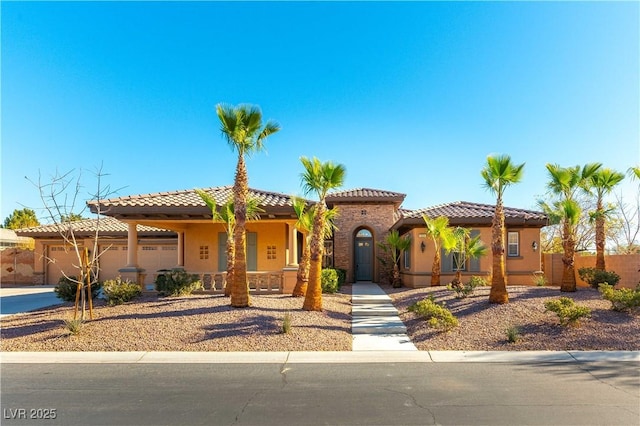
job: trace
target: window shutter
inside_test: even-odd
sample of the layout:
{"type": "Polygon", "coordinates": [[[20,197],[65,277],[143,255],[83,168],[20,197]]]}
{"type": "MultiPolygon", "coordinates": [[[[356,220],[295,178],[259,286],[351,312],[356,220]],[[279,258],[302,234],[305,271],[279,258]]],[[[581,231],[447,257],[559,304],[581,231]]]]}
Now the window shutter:
{"type": "MultiPolygon", "coordinates": [[[[479,272],[480,270],[480,258],[473,258],[475,259],[470,259],[470,263],[469,267],[470,267],[469,271],[472,272],[479,272]]],[[[470,235],[471,238],[474,238],[480,235],[480,231],[478,230],[471,230],[470,235]]]]}
{"type": "Polygon", "coordinates": [[[221,231],[218,235],[218,271],[227,271],[227,257],[226,248],[227,238],[227,234],[221,231]]]}
{"type": "Polygon", "coordinates": [[[247,271],[257,271],[257,233],[253,232],[246,232],[247,256],[247,271]]]}

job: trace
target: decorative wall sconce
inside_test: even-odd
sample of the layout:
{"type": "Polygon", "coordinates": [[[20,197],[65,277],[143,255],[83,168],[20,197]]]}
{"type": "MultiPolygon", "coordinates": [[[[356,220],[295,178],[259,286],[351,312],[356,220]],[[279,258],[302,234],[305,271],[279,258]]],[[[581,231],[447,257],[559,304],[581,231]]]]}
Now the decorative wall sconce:
{"type": "Polygon", "coordinates": [[[531,246],[532,246],[533,251],[536,251],[538,249],[538,245],[536,241],[533,241],[531,246]]]}
{"type": "Polygon", "coordinates": [[[424,241],[422,243],[421,241],[420,248],[420,249],[423,254],[426,248],[426,245],[424,241]]]}

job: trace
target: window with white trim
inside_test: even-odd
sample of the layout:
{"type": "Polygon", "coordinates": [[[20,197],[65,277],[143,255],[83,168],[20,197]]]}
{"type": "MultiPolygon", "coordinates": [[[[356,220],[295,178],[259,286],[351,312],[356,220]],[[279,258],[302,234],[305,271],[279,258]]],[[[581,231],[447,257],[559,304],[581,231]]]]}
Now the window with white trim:
{"type": "Polygon", "coordinates": [[[519,232],[512,231],[507,233],[507,257],[517,257],[520,255],[519,250],[519,232]]]}

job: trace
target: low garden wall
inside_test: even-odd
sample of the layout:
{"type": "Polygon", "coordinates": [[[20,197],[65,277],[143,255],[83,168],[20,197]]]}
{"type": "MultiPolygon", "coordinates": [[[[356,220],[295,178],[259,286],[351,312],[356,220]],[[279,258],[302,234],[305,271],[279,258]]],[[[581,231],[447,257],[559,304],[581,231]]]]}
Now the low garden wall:
{"type": "MultiPolygon", "coordinates": [[[[617,287],[635,288],[640,281],[640,254],[631,254],[627,255],[605,255],[606,270],[616,272],[621,278],[617,287]]],[[[563,271],[562,254],[543,254],[543,270],[548,283],[552,285],[560,285],[563,271]]],[[[578,272],[579,269],[585,267],[595,267],[596,259],[595,255],[582,256],[578,254],[575,257],[575,272],[577,285],[581,287],[588,287],[587,283],[580,279],[578,272]]]]}

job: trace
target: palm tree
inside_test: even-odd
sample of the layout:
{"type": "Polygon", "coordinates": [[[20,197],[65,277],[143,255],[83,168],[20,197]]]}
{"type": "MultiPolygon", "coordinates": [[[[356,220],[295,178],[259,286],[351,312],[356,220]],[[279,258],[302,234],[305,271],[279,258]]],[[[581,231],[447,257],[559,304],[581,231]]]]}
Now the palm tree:
{"type": "Polygon", "coordinates": [[[276,122],[268,121],[263,127],[262,120],[262,114],[259,108],[251,105],[240,105],[236,107],[220,104],[215,108],[221,124],[221,130],[230,146],[238,155],[233,191],[235,224],[234,237],[235,254],[233,280],[231,290],[231,307],[245,307],[250,306],[250,301],[247,277],[246,252],[246,233],[245,224],[247,217],[248,178],[245,161],[245,156],[263,150],[265,140],[271,135],[279,131],[280,127],[276,122]]]}
{"type": "Polygon", "coordinates": [[[576,292],[576,282],[574,266],[575,246],[575,229],[580,217],[581,210],[579,204],[575,199],[576,193],[579,189],[586,190],[587,186],[592,175],[601,167],[601,163],[589,163],[583,166],[563,167],[556,164],[546,164],[550,180],[547,185],[551,194],[560,198],[552,208],[545,203],[540,204],[546,206],[546,210],[555,210],[557,218],[562,222],[562,229],[561,233],[563,250],[563,275],[560,290],[564,292],[576,292]]]}
{"type": "Polygon", "coordinates": [[[624,179],[625,175],[616,171],[607,168],[596,170],[590,179],[589,186],[595,191],[596,199],[596,211],[590,213],[590,217],[595,224],[596,260],[596,269],[605,270],[605,263],[604,252],[606,235],[605,232],[605,222],[606,216],[610,214],[613,209],[605,209],[603,203],[604,196],[612,191],[614,187],[624,179]]]}
{"type": "MultiPolygon", "coordinates": [[[[215,222],[223,222],[227,237],[226,244],[226,269],[227,273],[226,278],[226,284],[224,288],[224,292],[225,296],[230,296],[234,273],[235,248],[234,243],[235,219],[233,199],[231,198],[218,208],[215,199],[208,193],[197,188],[195,191],[207,205],[210,209],[212,213],[212,220],[215,222]]],[[[251,221],[260,219],[259,213],[265,212],[259,206],[259,200],[250,196],[247,200],[247,220],[251,221]]]]}
{"type": "Polygon", "coordinates": [[[436,286],[440,285],[441,261],[441,248],[444,246],[446,250],[450,250],[455,243],[453,236],[452,228],[449,227],[449,222],[447,217],[441,216],[434,218],[430,218],[423,214],[422,217],[426,225],[427,235],[431,236],[434,246],[434,259],[432,265],[431,286],[436,286]]]}
{"type": "Polygon", "coordinates": [[[636,179],[640,181],[640,166],[636,167],[632,167],[628,169],[628,172],[633,179],[636,179]]]}
{"type": "Polygon", "coordinates": [[[402,286],[400,275],[399,264],[401,253],[409,249],[411,245],[411,240],[409,236],[400,236],[398,230],[393,230],[387,234],[384,241],[389,247],[393,264],[392,287],[397,288],[402,286]]]}
{"type": "Polygon", "coordinates": [[[303,306],[303,310],[322,311],[322,296],[321,277],[322,259],[324,247],[324,238],[326,203],[325,198],[329,190],[342,186],[347,171],[343,165],[330,162],[321,162],[317,158],[309,159],[305,157],[300,157],[305,170],[301,175],[304,190],[307,194],[315,192],[319,199],[315,207],[315,212],[311,234],[310,245],[310,258],[309,283],[303,306]]]}
{"type": "MultiPolygon", "coordinates": [[[[310,241],[309,234],[312,229],[315,213],[315,206],[305,210],[306,202],[298,198],[293,198],[293,204],[298,220],[295,227],[304,233],[304,238],[303,249],[297,273],[297,279],[296,284],[292,293],[292,297],[298,297],[305,296],[307,290],[309,278],[310,258],[310,241]]],[[[323,239],[330,238],[335,228],[335,224],[334,220],[337,216],[337,208],[325,210],[325,226],[323,239]]]]}
{"type": "Polygon", "coordinates": [[[462,227],[457,227],[452,230],[453,245],[446,248],[447,253],[455,252],[454,258],[454,265],[456,272],[455,277],[451,284],[454,287],[462,285],[462,271],[469,260],[479,258],[483,256],[487,253],[487,248],[483,245],[479,235],[472,237],[470,236],[471,232],[470,229],[462,227]]]}
{"type": "Polygon", "coordinates": [[[488,156],[486,166],[482,169],[481,174],[485,181],[486,188],[492,193],[496,195],[496,204],[492,221],[492,240],[491,244],[492,256],[492,279],[489,299],[490,303],[504,304],[509,302],[506,286],[507,282],[505,267],[505,246],[504,242],[505,228],[505,221],[503,201],[504,192],[508,186],[518,183],[522,179],[524,166],[524,163],[517,165],[512,162],[510,156],[506,155],[501,155],[497,156],[488,156]]]}

